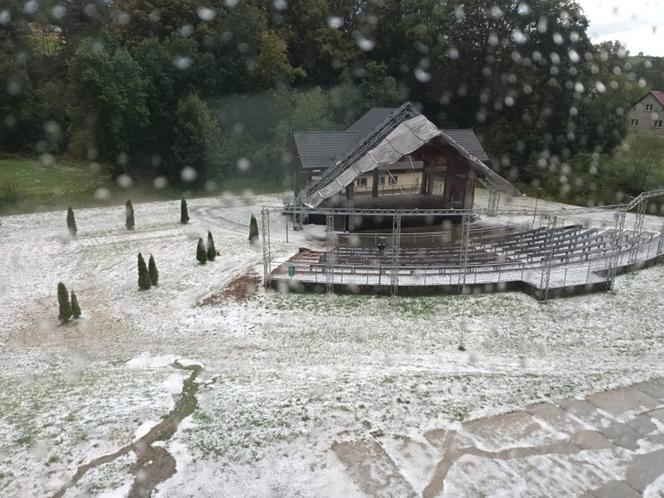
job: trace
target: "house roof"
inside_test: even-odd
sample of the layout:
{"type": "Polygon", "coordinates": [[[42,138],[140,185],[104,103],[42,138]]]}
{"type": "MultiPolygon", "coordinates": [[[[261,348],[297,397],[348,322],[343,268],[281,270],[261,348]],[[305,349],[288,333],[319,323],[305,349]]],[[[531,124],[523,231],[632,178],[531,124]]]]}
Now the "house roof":
{"type": "Polygon", "coordinates": [[[664,106],[664,91],[651,91],[650,94],[652,94],[655,99],[663,106],[664,106]]]}
{"type": "Polygon", "coordinates": [[[325,200],[335,195],[353,182],[357,178],[381,166],[397,163],[405,155],[411,154],[426,144],[431,143],[440,147],[448,147],[485,181],[497,190],[513,195],[519,195],[518,190],[509,182],[496,173],[444,132],[439,129],[421,114],[403,121],[374,147],[356,161],[350,164],[333,177],[328,179],[317,188],[307,194],[303,204],[313,208],[319,205],[325,200]]]}
{"type": "MultiPolygon", "coordinates": [[[[392,108],[373,108],[365,114],[345,131],[319,132],[294,132],[294,139],[300,161],[303,169],[324,169],[332,165],[354,146],[391,116],[398,109],[392,108]]],[[[489,161],[489,158],[472,129],[444,129],[443,131],[456,142],[481,161],[489,161]]]]}
{"type": "Polygon", "coordinates": [[[470,153],[483,162],[488,162],[489,158],[482,146],[477,137],[472,129],[442,129],[441,131],[470,153]]]}
{"type": "Polygon", "coordinates": [[[354,132],[365,136],[383,122],[389,118],[391,114],[398,110],[395,108],[373,108],[365,114],[347,129],[348,132],[354,132]]]}
{"type": "Polygon", "coordinates": [[[358,134],[354,132],[331,132],[295,132],[293,137],[303,169],[324,169],[335,163],[339,158],[357,142],[358,138],[358,134]]]}

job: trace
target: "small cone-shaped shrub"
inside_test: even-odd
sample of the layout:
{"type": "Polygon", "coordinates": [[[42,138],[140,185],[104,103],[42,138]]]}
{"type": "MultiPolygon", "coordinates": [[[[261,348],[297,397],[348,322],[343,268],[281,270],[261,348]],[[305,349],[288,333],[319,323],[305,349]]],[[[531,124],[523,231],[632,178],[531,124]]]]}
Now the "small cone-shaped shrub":
{"type": "Polygon", "coordinates": [[[216,257],[216,250],[214,242],[212,235],[210,231],[208,231],[207,244],[207,259],[210,261],[214,261],[216,257]]]}
{"type": "Polygon", "coordinates": [[[149,259],[148,266],[148,271],[151,284],[154,286],[158,285],[159,275],[154,257],[151,254],[149,259]]]}
{"type": "Polygon", "coordinates": [[[207,260],[207,254],[203,238],[199,238],[197,249],[196,257],[200,264],[206,264],[207,260]]]}
{"type": "Polygon", "coordinates": [[[69,299],[69,295],[67,290],[64,284],[61,281],[58,285],[58,296],[59,310],[58,319],[62,322],[68,322],[72,315],[72,310],[71,305],[69,299]]]}
{"type": "Polygon", "coordinates": [[[72,208],[68,207],[66,220],[68,229],[69,232],[72,237],[75,237],[77,233],[77,228],[74,213],[72,208]]]}
{"type": "Polygon", "coordinates": [[[131,200],[127,200],[125,208],[126,208],[126,228],[130,230],[134,229],[135,225],[134,214],[133,206],[131,202],[131,200]]]}
{"type": "Polygon", "coordinates": [[[71,308],[72,314],[74,318],[78,318],[82,315],[81,310],[75,293],[72,289],[71,294],[71,308]]]}
{"type": "Polygon", "coordinates": [[[182,224],[186,224],[189,222],[189,218],[188,211],[187,203],[184,197],[181,200],[181,204],[180,223],[182,224]]]}
{"type": "Polygon", "coordinates": [[[250,222],[249,239],[250,243],[255,243],[258,239],[259,238],[257,221],[253,214],[252,213],[250,222]]]}
{"type": "Polygon", "coordinates": [[[145,262],[143,257],[141,253],[138,253],[138,283],[139,289],[144,290],[148,290],[151,286],[151,282],[149,273],[145,262]]]}

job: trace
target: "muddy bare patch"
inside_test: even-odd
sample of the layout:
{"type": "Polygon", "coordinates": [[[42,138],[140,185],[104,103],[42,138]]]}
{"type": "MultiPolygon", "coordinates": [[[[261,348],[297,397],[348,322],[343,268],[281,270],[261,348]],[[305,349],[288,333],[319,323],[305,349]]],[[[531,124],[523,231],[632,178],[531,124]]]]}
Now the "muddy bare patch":
{"type": "Polygon", "coordinates": [[[199,306],[212,306],[224,303],[229,301],[242,302],[247,301],[257,293],[261,279],[259,275],[255,272],[251,271],[233,280],[225,287],[221,290],[213,293],[204,298],[199,302],[199,306]]]}
{"type": "Polygon", "coordinates": [[[60,498],[72,487],[89,471],[104,464],[109,463],[130,452],[136,453],[137,461],[132,470],[135,477],[128,498],[144,498],[150,496],[157,485],[174,475],[176,471],[176,461],[165,448],[153,444],[158,441],[167,441],[173,436],[182,420],[191,414],[197,406],[197,400],[196,395],[198,387],[196,379],[203,369],[197,364],[185,366],[176,361],[172,366],[178,369],[190,371],[189,377],[184,380],[182,391],[172,411],[159,423],[152,428],[146,435],[111,454],[102,456],[78,467],[77,471],[66,485],[53,495],[53,498],[60,498]]]}

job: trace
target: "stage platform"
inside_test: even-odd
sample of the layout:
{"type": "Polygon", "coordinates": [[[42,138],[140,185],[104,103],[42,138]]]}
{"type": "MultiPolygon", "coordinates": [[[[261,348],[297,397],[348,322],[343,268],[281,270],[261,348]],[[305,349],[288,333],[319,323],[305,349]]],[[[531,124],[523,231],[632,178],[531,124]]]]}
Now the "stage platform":
{"type": "Polygon", "coordinates": [[[570,225],[553,229],[542,228],[509,234],[488,240],[472,240],[465,251],[459,243],[400,248],[396,256],[389,247],[381,251],[374,247],[335,247],[333,251],[321,252],[303,248],[296,255],[281,263],[270,275],[270,286],[281,291],[314,291],[323,292],[330,289],[337,293],[361,293],[394,294],[395,286],[400,294],[479,293],[510,291],[522,291],[542,299],[609,290],[615,275],[657,263],[664,258],[664,244],[659,233],[623,231],[619,235],[610,229],[585,228],[580,225],[570,225]]]}

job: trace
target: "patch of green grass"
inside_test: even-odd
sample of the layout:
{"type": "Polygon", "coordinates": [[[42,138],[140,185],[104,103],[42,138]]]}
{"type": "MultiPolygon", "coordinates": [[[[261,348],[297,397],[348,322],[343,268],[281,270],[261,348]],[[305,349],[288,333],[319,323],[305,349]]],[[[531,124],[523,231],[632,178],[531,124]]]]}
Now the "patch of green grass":
{"type": "Polygon", "coordinates": [[[105,172],[96,172],[84,164],[66,160],[59,160],[52,164],[44,164],[39,159],[11,157],[9,158],[0,158],[0,212],[19,212],[40,210],[49,207],[62,207],[68,205],[88,204],[93,202],[95,192],[101,187],[112,190],[114,185],[109,174],[105,172]]]}

